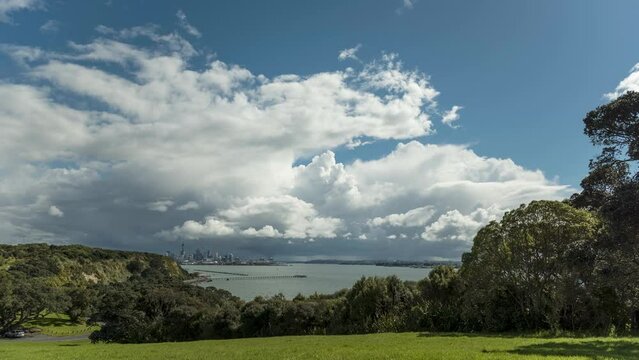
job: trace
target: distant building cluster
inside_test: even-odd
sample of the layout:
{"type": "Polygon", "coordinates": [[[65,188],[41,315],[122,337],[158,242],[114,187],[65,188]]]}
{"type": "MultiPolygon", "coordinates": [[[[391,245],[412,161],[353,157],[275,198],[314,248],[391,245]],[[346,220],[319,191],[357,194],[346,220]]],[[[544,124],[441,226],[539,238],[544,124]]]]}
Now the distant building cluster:
{"type": "Polygon", "coordinates": [[[242,259],[233,255],[233,253],[228,253],[221,256],[218,252],[214,252],[210,250],[202,250],[198,248],[193,253],[187,253],[184,242],[182,244],[178,254],[167,250],[166,255],[182,265],[270,265],[275,263],[273,258],[245,259],[242,259]]]}

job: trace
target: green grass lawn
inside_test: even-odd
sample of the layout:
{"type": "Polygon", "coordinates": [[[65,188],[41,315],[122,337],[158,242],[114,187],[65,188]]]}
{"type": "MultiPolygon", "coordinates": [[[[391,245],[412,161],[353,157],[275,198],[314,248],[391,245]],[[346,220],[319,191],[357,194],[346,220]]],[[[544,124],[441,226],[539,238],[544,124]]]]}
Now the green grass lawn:
{"type": "Polygon", "coordinates": [[[543,338],[496,336],[480,336],[405,333],[341,336],[309,336],[203,341],[183,343],[142,344],[138,345],[103,344],[94,345],[87,342],[63,342],[33,343],[0,341],[0,359],[6,360],[21,359],[147,359],[151,360],[164,359],[336,359],[449,359],[453,360],[488,359],[639,359],[639,339],[629,338],[543,338]]]}
{"type": "Polygon", "coordinates": [[[85,324],[75,324],[69,321],[69,317],[63,314],[49,314],[43,318],[27,323],[23,326],[26,328],[37,327],[42,329],[42,334],[53,336],[66,336],[88,334],[98,329],[96,326],[88,326],[85,324]]]}

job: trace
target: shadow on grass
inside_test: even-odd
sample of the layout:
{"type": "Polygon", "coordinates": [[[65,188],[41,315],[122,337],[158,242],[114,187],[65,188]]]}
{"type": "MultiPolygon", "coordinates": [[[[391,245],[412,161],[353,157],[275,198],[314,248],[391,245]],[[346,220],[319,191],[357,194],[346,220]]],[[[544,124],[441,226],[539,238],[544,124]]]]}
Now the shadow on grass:
{"type": "Polygon", "coordinates": [[[476,337],[493,338],[505,338],[509,339],[518,338],[533,338],[550,339],[560,337],[586,337],[587,335],[580,336],[576,336],[563,334],[558,335],[547,333],[451,333],[429,332],[422,332],[418,334],[418,337],[448,337],[457,338],[468,337],[472,338],[476,337]]]}
{"type": "MultiPolygon", "coordinates": [[[[535,331],[535,332],[530,331],[514,332],[471,332],[467,333],[461,332],[422,332],[418,334],[418,337],[454,337],[458,338],[465,337],[505,338],[506,339],[522,338],[539,339],[548,339],[571,338],[575,339],[592,338],[605,338],[609,336],[606,333],[600,332],[577,331],[577,332],[566,331],[554,332],[546,330],[535,331]]],[[[623,334],[624,337],[639,337],[639,332],[632,332],[623,334]]]]}
{"type": "Polygon", "coordinates": [[[81,345],[79,344],[61,344],[57,346],[64,347],[76,347],[81,345]]]}
{"type": "Polygon", "coordinates": [[[502,351],[495,351],[521,355],[552,356],[580,356],[592,359],[598,359],[603,358],[619,360],[639,359],[639,344],[627,341],[585,341],[572,343],[564,342],[549,342],[545,343],[520,346],[512,350],[502,351]]]}

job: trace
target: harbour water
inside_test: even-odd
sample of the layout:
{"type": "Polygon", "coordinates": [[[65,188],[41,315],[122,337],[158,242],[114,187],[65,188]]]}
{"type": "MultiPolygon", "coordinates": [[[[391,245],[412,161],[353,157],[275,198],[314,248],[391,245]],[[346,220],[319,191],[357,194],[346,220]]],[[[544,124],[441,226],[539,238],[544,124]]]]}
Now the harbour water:
{"type": "Polygon", "coordinates": [[[233,294],[245,300],[250,300],[258,296],[271,296],[281,293],[289,299],[299,294],[307,296],[315,293],[328,294],[350,287],[363,276],[386,276],[397,275],[401,280],[416,281],[426,278],[431,268],[392,267],[369,265],[308,264],[293,263],[280,265],[268,266],[202,265],[187,265],[183,266],[188,272],[199,272],[203,275],[208,277],[212,280],[201,285],[206,286],[212,286],[230,291],[233,294]]]}

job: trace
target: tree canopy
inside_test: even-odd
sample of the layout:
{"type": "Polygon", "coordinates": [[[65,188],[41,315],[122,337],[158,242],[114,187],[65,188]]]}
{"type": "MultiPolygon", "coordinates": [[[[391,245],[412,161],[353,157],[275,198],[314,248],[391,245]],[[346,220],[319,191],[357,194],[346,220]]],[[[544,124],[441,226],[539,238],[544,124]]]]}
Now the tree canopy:
{"type": "Polygon", "coordinates": [[[503,330],[507,329],[558,328],[564,323],[575,323],[566,318],[572,316],[571,308],[579,295],[579,290],[588,279],[588,267],[592,258],[592,245],[600,227],[600,222],[591,212],[574,208],[566,203],[551,201],[535,201],[505,214],[501,221],[491,223],[479,231],[474,240],[472,251],[464,256],[461,274],[466,285],[465,314],[474,326],[482,329],[503,330]]]}

